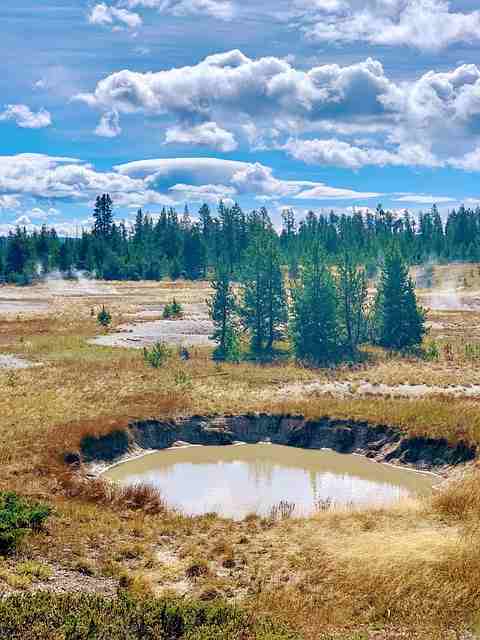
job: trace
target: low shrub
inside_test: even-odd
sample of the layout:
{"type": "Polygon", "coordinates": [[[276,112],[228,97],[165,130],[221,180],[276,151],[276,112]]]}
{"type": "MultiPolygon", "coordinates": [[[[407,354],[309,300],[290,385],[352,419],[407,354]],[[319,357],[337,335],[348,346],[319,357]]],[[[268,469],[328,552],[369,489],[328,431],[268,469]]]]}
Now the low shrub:
{"type": "Polygon", "coordinates": [[[166,305],[163,312],[163,319],[177,319],[183,317],[183,308],[181,304],[177,302],[175,297],[172,302],[166,305]]]}
{"type": "Polygon", "coordinates": [[[31,503],[20,497],[15,492],[0,492],[0,553],[7,553],[14,550],[27,533],[40,530],[52,511],[48,505],[37,503],[31,503]]]}
{"type": "Polygon", "coordinates": [[[103,305],[102,308],[100,312],[98,313],[97,317],[97,321],[102,327],[107,328],[109,327],[112,321],[112,317],[108,310],[107,311],[103,305]]]}
{"type": "Polygon", "coordinates": [[[16,568],[16,572],[20,575],[26,576],[32,579],[43,581],[48,580],[52,575],[52,569],[47,565],[33,560],[29,560],[17,564],[16,568]]]}
{"type": "Polygon", "coordinates": [[[180,370],[176,371],[174,377],[174,381],[177,386],[187,387],[191,387],[192,383],[192,379],[190,375],[185,371],[180,369],[180,370]]]}
{"type": "Polygon", "coordinates": [[[295,640],[298,636],[267,621],[256,622],[239,609],[222,603],[197,603],[172,599],[136,598],[125,592],[120,592],[118,598],[110,599],[97,595],[75,594],[57,594],[44,592],[16,595],[0,600],[0,637],[15,640],[97,640],[155,640],[162,638],[170,640],[295,640]]]}
{"type": "Polygon", "coordinates": [[[435,341],[431,341],[427,343],[427,344],[424,350],[423,355],[424,359],[428,361],[435,361],[439,359],[440,355],[440,349],[435,341]]]}
{"type": "Polygon", "coordinates": [[[149,349],[146,347],[144,347],[143,352],[143,357],[146,364],[154,368],[159,368],[163,366],[167,361],[171,355],[171,350],[166,343],[162,342],[157,342],[149,349]]]}
{"type": "Polygon", "coordinates": [[[467,343],[466,345],[465,343],[465,355],[466,359],[471,360],[476,360],[480,359],[480,345],[478,344],[467,343]]]}

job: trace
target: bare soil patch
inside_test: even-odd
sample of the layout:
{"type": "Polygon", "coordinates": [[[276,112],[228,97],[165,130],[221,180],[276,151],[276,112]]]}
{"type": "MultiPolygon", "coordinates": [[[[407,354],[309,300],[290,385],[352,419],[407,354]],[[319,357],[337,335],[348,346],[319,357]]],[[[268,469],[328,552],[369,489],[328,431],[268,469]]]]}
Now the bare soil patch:
{"type": "Polygon", "coordinates": [[[0,354],[0,369],[26,369],[41,366],[41,363],[35,363],[20,357],[15,356],[7,354],[0,354]]]}
{"type": "MultiPolygon", "coordinates": [[[[175,345],[183,344],[189,346],[213,346],[213,342],[209,339],[213,332],[213,324],[208,318],[208,312],[206,304],[197,303],[184,305],[184,314],[182,319],[170,320],[160,319],[119,325],[117,332],[97,337],[90,342],[103,346],[142,348],[160,341],[175,345]]],[[[162,315],[164,305],[152,305],[137,312],[132,317],[140,319],[162,315]]]]}
{"type": "MultiPolygon", "coordinates": [[[[320,381],[316,382],[302,383],[287,385],[274,393],[276,399],[302,398],[300,397],[331,395],[335,397],[349,398],[373,396],[395,398],[417,399],[438,396],[447,396],[457,398],[480,398],[480,385],[476,384],[468,385],[451,385],[444,387],[435,385],[419,384],[403,384],[393,385],[363,381],[350,382],[346,381],[332,381],[328,382],[320,381]]],[[[271,390],[268,394],[271,398],[271,390]]]]}

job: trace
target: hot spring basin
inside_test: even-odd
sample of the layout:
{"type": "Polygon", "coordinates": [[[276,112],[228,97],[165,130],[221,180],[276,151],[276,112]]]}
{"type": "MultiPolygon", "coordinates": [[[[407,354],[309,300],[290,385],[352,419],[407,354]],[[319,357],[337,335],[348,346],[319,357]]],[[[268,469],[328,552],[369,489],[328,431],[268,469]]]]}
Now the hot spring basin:
{"type": "Polygon", "coordinates": [[[253,512],[267,516],[273,507],[283,501],[295,504],[294,516],[310,515],[329,502],[335,505],[379,505],[392,503],[406,496],[427,494],[440,479],[433,475],[377,463],[358,455],[336,453],[329,450],[309,450],[269,444],[250,444],[234,446],[190,446],[160,451],[116,465],[104,473],[104,477],[123,484],[145,483],[157,487],[169,505],[187,514],[194,515],[215,512],[222,516],[240,519],[253,512]]]}

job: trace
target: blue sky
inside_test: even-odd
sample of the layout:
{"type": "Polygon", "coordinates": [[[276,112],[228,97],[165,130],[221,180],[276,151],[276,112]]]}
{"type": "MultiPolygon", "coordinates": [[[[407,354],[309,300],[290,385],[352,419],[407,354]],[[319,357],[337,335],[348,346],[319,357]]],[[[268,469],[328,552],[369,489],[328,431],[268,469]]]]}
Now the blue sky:
{"type": "Polygon", "coordinates": [[[33,226],[47,222],[67,233],[88,222],[95,194],[110,191],[119,218],[131,219],[139,206],[155,215],[165,205],[181,208],[189,201],[193,214],[204,200],[215,207],[220,198],[238,202],[247,209],[266,205],[277,221],[283,207],[292,207],[298,212],[375,207],[379,201],[395,211],[428,209],[435,201],[443,212],[463,202],[474,207],[480,200],[480,36],[480,13],[474,2],[437,0],[244,0],[17,0],[0,7],[1,41],[0,72],[0,130],[3,146],[0,158],[0,233],[18,222],[33,226]]]}

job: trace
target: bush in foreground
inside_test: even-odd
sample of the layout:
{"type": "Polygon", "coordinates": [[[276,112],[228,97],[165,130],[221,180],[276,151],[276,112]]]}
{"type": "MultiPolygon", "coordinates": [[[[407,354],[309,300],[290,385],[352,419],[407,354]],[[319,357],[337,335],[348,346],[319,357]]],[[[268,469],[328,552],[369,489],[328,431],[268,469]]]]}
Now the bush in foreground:
{"type": "Polygon", "coordinates": [[[241,610],[222,604],[201,604],[170,599],[151,599],[137,600],[123,594],[114,599],[110,599],[95,595],[71,594],[54,594],[47,591],[34,594],[15,595],[0,601],[0,637],[12,640],[145,640],[293,640],[298,636],[283,629],[276,628],[270,622],[254,622],[241,610]]]}
{"type": "Polygon", "coordinates": [[[15,549],[26,534],[30,531],[36,531],[40,529],[48,517],[51,513],[51,508],[47,505],[36,503],[30,503],[13,492],[0,492],[0,554],[9,552],[15,549]]]}

